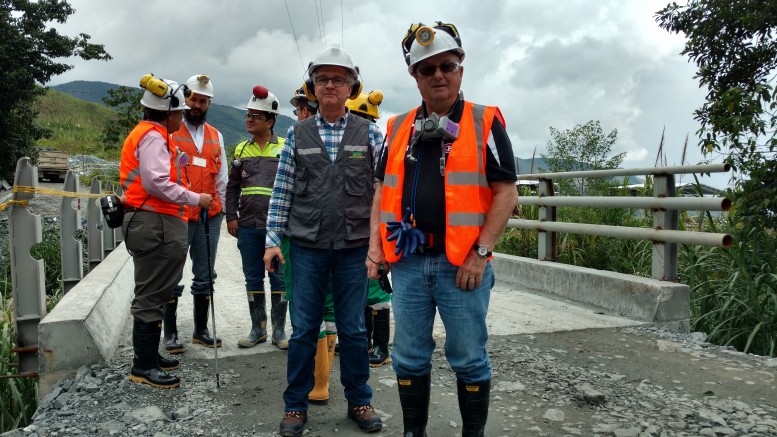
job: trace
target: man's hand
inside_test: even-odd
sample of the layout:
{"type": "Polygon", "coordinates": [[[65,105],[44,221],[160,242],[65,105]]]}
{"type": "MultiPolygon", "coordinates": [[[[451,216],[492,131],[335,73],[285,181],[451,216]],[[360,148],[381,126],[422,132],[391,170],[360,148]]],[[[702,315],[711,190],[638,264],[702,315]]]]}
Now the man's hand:
{"type": "Polygon", "coordinates": [[[279,259],[281,264],[285,264],[285,259],[282,254],[280,246],[266,247],[263,259],[265,264],[265,268],[268,272],[279,273],[272,267],[272,259],[277,256],[279,259]]]}
{"type": "Polygon", "coordinates": [[[483,258],[477,255],[474,250],[470,250],[463,263],[458,269],[456,279],[456,286],[465,291],[471,291],[481,286],[483,276],[487,263],[487,258],[483,258]]]}
{"type": "Polygon", "coordinates": [[[376,248],[371,244],[365,262],[367,270],[368,278],[374,280],[379,278],[378,270],[382,266],[387,273],[390,269],[390,266],[385,259],[381,245],[376,248]]]}
{"type": "Polygon", "coordinates": [[[229,220],[227,221],[227,225],[228,233],[234,237],[237,238],[237,234],[239,225],[238,224],[238,220],[234,219],[235,220],[229,220]]]}
{"type": "Polygon", "coordinates": [[[211,195],[207,193],[199,193],[199,199],[198,206],[202,208],[207,209],[209,208],[211,204],[213,199],[212,195],[211,195]]]}

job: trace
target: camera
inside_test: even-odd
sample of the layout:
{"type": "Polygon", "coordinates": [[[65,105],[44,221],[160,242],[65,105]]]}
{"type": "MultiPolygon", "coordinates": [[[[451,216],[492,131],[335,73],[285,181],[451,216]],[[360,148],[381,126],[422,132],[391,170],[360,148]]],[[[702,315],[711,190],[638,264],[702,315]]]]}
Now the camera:
{"type": "Polygon", "coordinates": [[[99,198],[100,206],[104,217],[109,228],[113,229],[121,226],[124,218],[124,208],[118,196],[113,194],[99,198]]]}

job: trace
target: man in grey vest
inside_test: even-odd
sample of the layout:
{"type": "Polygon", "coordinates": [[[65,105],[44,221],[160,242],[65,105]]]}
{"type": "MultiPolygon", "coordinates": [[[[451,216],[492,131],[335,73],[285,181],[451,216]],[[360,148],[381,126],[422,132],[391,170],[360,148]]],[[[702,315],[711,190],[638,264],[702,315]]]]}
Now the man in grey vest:
{"type": "Polygon", "coordinates": [[[358,71],[347,52],[338,47],[329,47],[322,52],[310,63],[304,88],[309,96],[319,102],[319,114],[294,124],[287,133],[269,206],[264,262],[269,271],[276,270],[272,259],[285,263],[280,246],[282,233],[289,237],[294,299],[291,316],[293,332],[290,340],[287,367],[288,386],[284,393],[285,413],[279,429],[280,436],[301,436],[307,419],[308,395],[314,385],[314,359],[330,276],[332,283],[335,317],[340,343],[340,359],[341,379],[348,404],[347,416],[366,432],[376,432],[382,428],[381,419],[371,406],[372,390],[368,384],[369,371],[364,313],[367,297],[367,273],[364,264],[369,242],[371,205],[373,197],[373,172],[379,156],[382,137],[377,125],[348,112],[345,107],[346,100],[358,97],[361,90],[358,71]]]}

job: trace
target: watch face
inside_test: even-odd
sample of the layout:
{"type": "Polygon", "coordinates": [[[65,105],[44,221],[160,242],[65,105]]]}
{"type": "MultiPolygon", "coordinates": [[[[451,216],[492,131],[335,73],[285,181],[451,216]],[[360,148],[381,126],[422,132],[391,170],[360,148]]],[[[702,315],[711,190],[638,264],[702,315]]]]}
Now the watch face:
{"type": "Polygon", "coordinates": [[[478,255],[482,257],[487,257],[488,255],[488,248],[485,246],[478,246],[477,251],[478,255]]]}

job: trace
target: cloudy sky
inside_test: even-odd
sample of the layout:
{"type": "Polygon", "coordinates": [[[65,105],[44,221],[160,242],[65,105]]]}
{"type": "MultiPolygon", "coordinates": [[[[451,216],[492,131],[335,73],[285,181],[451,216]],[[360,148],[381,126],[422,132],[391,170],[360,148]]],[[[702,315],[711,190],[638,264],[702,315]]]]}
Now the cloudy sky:
{"type": "MultiPolygon", "coordinates": [[[[70,0],[77,12],[58,28],[68,36],[86,32],[115,58],[110,62],[69,60],[76,68],[53,79],[50,86],[75,80],[95,80],[135,87],[145,72],[182,82],[192,74],[205,73],[213,79],[216,103],[239,107],[245,105],[255,84],[265,85],[280,98],[283,114],[293,115],[288,100],[304,79],[304,67],[325,45],[342,44],[361,69],[365,90],[380,89],[383,93],[381,128],[389,117],[420,103],[414,80],[408,75],[399,45],[411,22],[451,22],[458,26],[466,53],[463,88],[467,100],[501,107],[516,156],[529,159],[536,148],[538,156],[546,151],[550,126],[562,130],[599,119],[605,131],[619,130],[613,153],[627,152],[623,167],[649,167],[654,165],[661,134],[665,128],[665,149],[668,165],[680,165],[684,140],[689,135],[687,164],[702,160],[695,135],[698,126],[691,113],[703,103],[705,92],[693,78],[695,67],[679,54],[684,44],[683,35],[671,35],[659,28],[653,17],[669,0],[448,1],[274,0],[249,1],[237,0],[137,1],[115,0],[70,0]]],[[[715,174],[704,182],[723,189],[729,177],[715,174]]]]}

